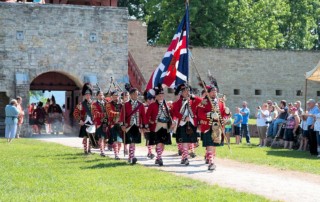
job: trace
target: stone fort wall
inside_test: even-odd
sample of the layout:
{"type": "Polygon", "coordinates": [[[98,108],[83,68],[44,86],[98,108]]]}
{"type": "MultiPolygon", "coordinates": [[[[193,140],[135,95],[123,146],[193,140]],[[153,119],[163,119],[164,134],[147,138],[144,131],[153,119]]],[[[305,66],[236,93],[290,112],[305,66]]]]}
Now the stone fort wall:
{"type": "MultiPolygon", "coordinates": [[[[283,99],[292,102],[300,99],[304,105],[305,87],[305,79],[304,74],[315,67],[320,59],[320,51],[298,51],[276,50],[235,49],[217,49],[193,47],[191,51],[198,69],[203,79],[208,82],[207,76],[208,70],[216,77],[221,93],[226,94],[227,98],[227,104],[233,113],[236,106],[241,106],[243,99],[247,101],[254,115],[255,108],[268,99],[278,102],[283,99]],[[299,91],[303,91],[301,95],[299,91]]],[[[167,47],[156,47],[148,46],[146,42],[146,27],[140,21],[129,21],[129,50],[135,59],[137,64],[141,69],[147,82],[153,71],[160,63],[167,47]]],[[[319,100],[320,92],[319,83],[308,81],[307,98],[312,98],[319,100]]],[[[197,87],[197,81],[195,69],[190,61],[190,82],[193,87],[197,87]]]]}
{"type": "MultiPolygon", "coordinates": [[[[128,13],[126,8],[77,6],[73,5],[58,5],[48,4],[44,5],[36,4],[4,3],[0,2],[0,80],[2,85],[0,85],[0,92],[5,92],[8,98],[12,98],[18,95],[22,96],[25,101],[24,108],[27,109],[28,93],[31,81],[41,74],[47,72],[61,72],[76,82],[78,86],[82,87],[86,76],[89,78],[95,77],[100,86],[103,90],[108,88],[111,76],[118,79],[119,82],[124,82],[128,80],[127,72],[128,56],[128,13]],[[21,74],[24,82],[18,84],[15,79],[17,74],[21,74]]],[[[2,107],[1,114],[4,111],[2,107]]]]}

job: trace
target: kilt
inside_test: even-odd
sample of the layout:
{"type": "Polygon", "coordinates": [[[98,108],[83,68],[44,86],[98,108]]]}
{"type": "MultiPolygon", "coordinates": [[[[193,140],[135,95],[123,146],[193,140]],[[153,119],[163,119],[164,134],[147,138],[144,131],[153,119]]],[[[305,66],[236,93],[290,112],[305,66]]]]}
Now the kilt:
{"type": "Polygon", "coordinates": [[[223,146],[223,143],[214,143],[212,137],[212,130],[210,127],[210,130],[204,133],[203,134],[203,147],[212,146],[223,146]]]}
{"type": "Polygon", "coordinates": [[[88,135],[86,131],[87,126],[84,125],[80,127],[79,136],[80,138],[87,137],[88,137],[88,135]]]}
{"type": "Polygon", "coordinates": [[[161,143],[165,145],[170,145],[172,144],[171,140],[171,136],[167,129],[162,128],[156,132],[150,132],[149,145],[155,145],[161,143]]]}
{"type": "Polygon", "coordinates": [[[146,146],[153,145],[157,144],[155,142],[155,135],[151,135],[150,132],[146,132],[145,131],[144,136],[146,139],[146,146]]]}
{"type": "Polygon", "coordinates": [[[109,127],[108,139],[110,140],[108,140],[108,144],[113,144],[115,142],[123,142],[123,136],[121,128],[122,127],[118,124],[117,124],[112,127],[113,128],[109,127]]]}
{"type": "Polygon", "coordinates": [[[131,127],[127,133],[126,131],[125,142],[127,144],[136,143],[138,143],[136,144],[141,143],[141,134],[139,130],[139,127],[135,125],[131,126],[131,127]]]}
{"type": "Polygon", "coordinates": [[[97,134],[98,138],[101,138],[106,139],[106,134],[103,130],[102,124],[100,127],[96,129],[96,136],[97,134]]]}
{"type": "Polygon", "coordinates": [[[187,134],[186,132],[187,124],[183,125],[185,126],[178,126],[177,128],[176,137],[177,143],[196,143],[197,141],[198,134],[196,130],[198,129],[190,123],[189,125],[193,132],[192,134],[187,134]]]}

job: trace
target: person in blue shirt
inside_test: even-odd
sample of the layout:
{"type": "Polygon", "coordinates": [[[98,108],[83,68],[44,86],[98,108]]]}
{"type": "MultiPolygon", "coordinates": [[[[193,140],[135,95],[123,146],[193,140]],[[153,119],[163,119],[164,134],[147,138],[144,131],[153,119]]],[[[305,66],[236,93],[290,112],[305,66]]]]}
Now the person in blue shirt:
{"type": "Polygon", "coordinates": [[[240,112],[240,108],[238,107],[236,107],[236,110],[234,116],[234,120],[233,124],[234,128],[234,134],[236,138],[236,144],[240,144],[240,139],[241,123],[243,122],[243,118],[240,112]]]}
{"type": "Polygon", "coordinates": [[[17,127],[19,111],[17,107],[18,104],[16,99],[12,99],[8,105],[6,105],[5,110],[5,138],[7,138],[7,142],[11,142],[13,138],[15,138],[17,127]]]}
{"type": "Polygon", "coordinates": [[[313,155],[318,155],[317,146],[317,142],[316,131],[314,131],[314,124],[315,122],[314,115],[320,113],[320,111],[314,99],[310,99],[307,101],[308,111],[307,119],[306,121],[308,126],[309,144],[310,154],[313,155]]]}
{"type": "Polygon", "coordinates": [[[240,110],[240,112],[241,116],[242,114],[243,120],[241,124],[241,136],[240,143],[242,138],[242,137],[246,136],[246,140],[247,144],[250,144],[250,136],[248,127],[248,123],[250,114],[250,110],[247,106],[247,102],[245,101],[243,101],[242,106],[243,106],[240,110]]]}

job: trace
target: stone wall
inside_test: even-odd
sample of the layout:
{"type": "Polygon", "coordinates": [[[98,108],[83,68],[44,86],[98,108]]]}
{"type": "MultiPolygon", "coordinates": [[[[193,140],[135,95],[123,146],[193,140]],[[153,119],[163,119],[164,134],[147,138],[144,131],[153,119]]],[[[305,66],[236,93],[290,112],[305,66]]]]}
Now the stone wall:
{"type": "MultiPolygon", "coordinates": [[[[111,76],[118,79],[121,84],[128,80],[127,72],[128,54],[128,14],[127,9],[111,7],[98,7],[67,5],[50,5],[9,3],[0,3],[0,79],[2,84],[0,87],[0,92],[5,92],[7,96],[11,98],[20,95],[25,100],[28,100],[28,93],[30,84],[32,80],[41,74],[50,71],[63,73],[73,80],[81,87],[85,77],[91,76],[96,77],[100,87],[104,90],[108,88],[111,76]],[[18,85],[15,80],[15,75],[18,73],[25,75],[27,79],[25,83],[18,85]]],[[[24,104],[24,108],[27,109],[27,101],[24,104]]]]}
{"type": "MultiPolygon", "coordinates": [[[[315,67],[320,59],[319,51],[295,51],[240,49],[218,49],[194,47],[191,51],[202,78],[207,81],[207,77],[208,69],[217,78],[220,92],[227,95],[227,103],[233,113],[236,106],[241,106],[243,100],[247,100],[252,112],[254,113],[256,107],[260,105],[268,99],[279,101],[284,99],[289,102],[293,102],[297,100],[304,102],[305,80],[304,74],[315,67]],[[297,96],[297,91],[302,91],[302,96],[297,96]],[[239,96],[233,93],[239,89],[239,96]],[[282,94],[277,96],[276,91],[282,94]],[[260,96],[255,94],[260,92],[260,96]]],[[[159,65],[165,52],[168,47],[156,47],[148,46],[146,42],[146,26],[143,26],[141,22],[137,21],[129,21],[129,50],[132,54],[138,65],[141,69],[147,81],[155,68],[159,65]]],[[[316,92],[320,90],[317,82],[308,81],[308,91],[307,98],[320,99],[316,92]]],[[[190,81],[191,85],[197,87],[196,73],[194,67],[190,61],[190,81]]]]}

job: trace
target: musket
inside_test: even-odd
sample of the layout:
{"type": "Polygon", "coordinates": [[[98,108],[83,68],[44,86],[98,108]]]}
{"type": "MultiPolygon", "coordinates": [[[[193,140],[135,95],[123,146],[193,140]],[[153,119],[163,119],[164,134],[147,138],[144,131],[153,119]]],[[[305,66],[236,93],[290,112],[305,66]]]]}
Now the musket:
{"type": "MultiPolygon", "coordinates": [[[[194,59],[191,53],[190,56],[192,60],[193,65],[197,73],[199,79],[205,91],[205,93],[211,105],[213,110],[215,111],[213,112],[217,112],[217,110],[210,98],[208,91],[203,80],[202,79],[200,74],[194,61],[194,59]]],[[[219,116],[218,120],[218,124],[221,131],[224,137],[224,139],[227,143],[229,150],[231,149],[230,146],[230,144],[228,140],[225,135],[225,131],[224,133],[220,118],[219,116]]]]}

